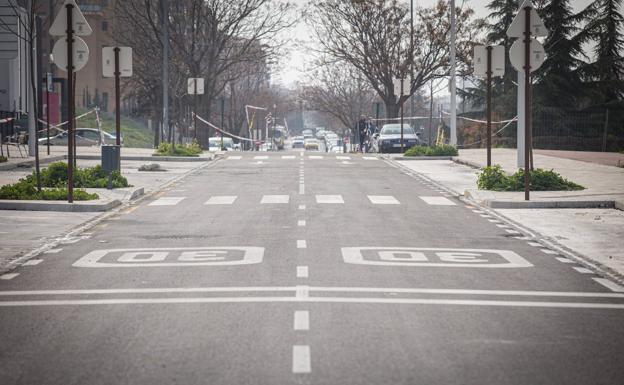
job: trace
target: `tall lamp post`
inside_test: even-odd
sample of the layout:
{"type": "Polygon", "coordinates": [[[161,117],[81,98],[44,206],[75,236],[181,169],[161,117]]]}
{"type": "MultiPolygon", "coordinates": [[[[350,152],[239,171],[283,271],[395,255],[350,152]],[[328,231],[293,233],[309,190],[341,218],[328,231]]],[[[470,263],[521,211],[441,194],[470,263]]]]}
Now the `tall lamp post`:
{"type": "Polygon", "coordinates": [[[451,25],[450,49],[450,90],[451,94],[450,113],[450,145],[457,146],[457,138],[456,95],[456,83],[455,79],[456,65],[456,17],[455,0],[450,0],[450,21],[451,25]]]}

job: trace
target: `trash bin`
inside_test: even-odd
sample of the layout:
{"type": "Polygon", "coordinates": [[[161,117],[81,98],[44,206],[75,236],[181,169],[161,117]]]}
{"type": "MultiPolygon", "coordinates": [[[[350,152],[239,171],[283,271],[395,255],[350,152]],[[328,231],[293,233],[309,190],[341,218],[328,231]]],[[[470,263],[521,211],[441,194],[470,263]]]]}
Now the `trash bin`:
{"type": "Polygon", "coordinates": [[[102,153],[101,156],[101,166],[104,171],[109,173],[113,171],[120,171],[120,146],[116,145],[102,145],[101,148],[102,153]]]}

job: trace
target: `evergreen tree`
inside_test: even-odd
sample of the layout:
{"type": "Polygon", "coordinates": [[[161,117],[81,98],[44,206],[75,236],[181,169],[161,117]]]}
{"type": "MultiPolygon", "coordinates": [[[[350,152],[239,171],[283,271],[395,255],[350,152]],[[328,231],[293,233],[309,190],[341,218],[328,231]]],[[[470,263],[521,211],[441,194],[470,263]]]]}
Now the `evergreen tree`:
{"type": "Polygon", "coordinates": [[[624,95],[624,38],[623,34],[624,18],[620,12],[623,0],[597,0],[587,9],[594,15],[585,29],[591,36],[596,45],[594,51],[595,61],[583,67],[583,73],[589,82],[595,104],[603,104],[617,101],[622,99],[624,95]]]}
{"type": "Polygon", "coordinates": [[[579,28],[580,23],[590,14],[588,9],[577,14],[573,13],[569,0],[552,0],[545,3],[539,12],[549,33],[545,41],[546,59],[541,68],[534,73],[538,80],[538,85],[535,90],[535,97],[543,106],[574,107],[582,97],[581,93],[582,87],[581,75],[579,69],[585,64],[580,58],[585,56],[582,47],[585,42],[589,40],[589,33],[579,28]]]}
{"type": "Polygon", "coordinates": [[[518,0],[492,0],[487,7],[491,12],[487,18],[494,22],[489,25],[489,32],[487,36],[488,43],[495,45],[500,44],[505,46],[505,58],[506,62],[505,69],[505,75],[503,79],[496,82],[498,86],[502,85],[502,92],[507,92],[514,88],[513,82],[516,77],[516,71],[512,66],[508,55],[510,47],[513,43],[513,39],[509,38],[506,33],[514,18],[518,10],[519,5],[518,0]]]}

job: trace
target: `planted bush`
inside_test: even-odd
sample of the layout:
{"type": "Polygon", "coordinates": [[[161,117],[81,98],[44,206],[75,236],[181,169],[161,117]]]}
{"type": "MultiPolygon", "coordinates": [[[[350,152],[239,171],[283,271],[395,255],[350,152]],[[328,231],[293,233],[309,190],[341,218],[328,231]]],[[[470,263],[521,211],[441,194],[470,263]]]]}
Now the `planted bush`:
{"type": "Polygon", "coordinates": [[[458,156],[458,151],[456,147],[448,145],[442,145],[440,146],[434,146],[430,147],[426,146],[416,146],[412,147],[405,152],[405,156],[458,156]]]}
{"type": "Polygon", "coordinates": [[[190,144],[179,144],[173,145],[168,142],[163,142],[158,146],[155,155],[167,156],[165,155],[180,156],[197,156],[202,153],[203,150],[197,141],[194,141],[190,144]]]}
{"type": "MultiPolygon", "coordinates": [[[[99,164],[93,167],[78,169],[74,169],[74,187],[81,188],[106,188],[108,185],[108,175],[99,164]]],[[[54,162],[40,172],[42,184],[43,187],[58,188],[65,188],[67,185],[67,164],[63,162],[54,162]]],[[[118,171],[112,171],[112,187],[117,188],[130,187],[126,178],[122,176],[118,171]]],[[[27,182],[36,186],[36,176],[34,172],[25,178],[27,182]]]]}
{"type": "MultiPolygon", "coordinates": [[[[482,190],[505,191],[524,191],[524,170],[521,169],[511,176],[507,176],[498,164],[491,167],[485,167],[479,175],[477,182],[478,188],[482,190]]],[[[568,180],[552,170],[536,169],[530,172],[530,189],[533,191],[574,191],[586,189],[584,187],[568,180]]]]}
{"type": "MultiPolygon", "coordinates": [[[[0,189],[0,199],[13,200],[66,200],[68,196],[68,192],[66,187],[60,188],[44,189],[40,191],[37,190],[36,185],[24,178],[13,184],[1,186],[0,189]]],[[[74,192],[74,200],[80,201],[93,200],[100,198],[97,194],[92,194],[80,189],[76,189],[74,192]]]]}
{"type": "Polygon", "coordinates": [[[7,157],[3,156],[0,155],[0,163],[3,163],[8,161],[7,157]]]}

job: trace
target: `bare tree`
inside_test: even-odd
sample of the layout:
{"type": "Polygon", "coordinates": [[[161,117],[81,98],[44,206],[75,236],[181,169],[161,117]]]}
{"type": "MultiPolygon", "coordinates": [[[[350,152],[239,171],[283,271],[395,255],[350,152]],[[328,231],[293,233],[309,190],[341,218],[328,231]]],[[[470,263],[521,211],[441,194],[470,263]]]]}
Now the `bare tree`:
{"type": "Polygon", "coordinates": [[[349,64],[344,62],[326,62],[322,60],[318,64],[318,69],[309,75],[309,86],[304,87],[303,96],[307,103],[309,108],[329,115],[338,120],[343,127],[349,128],[354,127],[361,116],[370,110],[371,106],[376,101],[376,93],[367,80],[359,71],[349,64]]]}
{"type": "MultiPolygon", "coordinates": [[[[421,8],[416,10],[415,21],[414,46],[410,45],[410,30],[409,9],[404,2],[396,0],[314,0],[309,9],[308,21],[314,31],[323,53],[337,60],[347,62],[361,72],[386,105],[387,118],[397,117],[400,103],[393,90],[393,78],[409,78],[413,67],[413,78],[408,96],[403,97],[403,101],[434,78],[448,73],[450,24],[449,19],[449,7],[447,2],[441,0],[432,8],[421,8]]],[[[467,57],[473,35],[477,33],[481,21],[471,21],[473,13],[471,9],[462,6],[457,8],[457,51],[460,59],[467,57]]]]}

